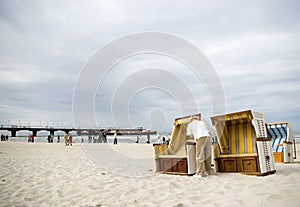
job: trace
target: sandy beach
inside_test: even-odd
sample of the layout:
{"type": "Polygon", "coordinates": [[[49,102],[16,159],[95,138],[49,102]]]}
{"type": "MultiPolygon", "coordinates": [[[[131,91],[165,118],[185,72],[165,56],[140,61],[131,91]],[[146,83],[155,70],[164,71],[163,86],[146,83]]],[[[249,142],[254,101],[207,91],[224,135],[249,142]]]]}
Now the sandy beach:
{"type": "MultiPolygon", "coordinates": [[[[263,177],[251,176],[236,173],[218,174],[203,178],[194,176],[188,177],[155,173],[152,145],[144,144],[82,144],[76,143],[71,147],[66,147],[62,144],[6,142],[0,142],[0,164],[1,168],[0,181],[0,206],[229,206],[268,206],[273,207],[292,206],[300,206],[300,162],[298,158],[294,164],[276,164],[276,174],[263,177]]],[[[298,152],[300,152],[298,144],[298,152]]]]}

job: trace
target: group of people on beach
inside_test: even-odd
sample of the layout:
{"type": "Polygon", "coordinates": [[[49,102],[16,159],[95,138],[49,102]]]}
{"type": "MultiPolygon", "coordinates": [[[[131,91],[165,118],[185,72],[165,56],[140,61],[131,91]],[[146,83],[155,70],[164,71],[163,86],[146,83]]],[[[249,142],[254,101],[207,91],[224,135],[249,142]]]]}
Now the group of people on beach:
{"type": "Polygon", "coordinates": [[[1,134],[1,141],[8,141],[8,135],[1,134]]]}
{"type": "Polygon", "coordinates": [[[48,142],[49,143],[53,143],[54,137],[53,133],[52,135],[51,133],[50,136],[49,134],[47,138],[48,142]]]}
{"type": "MultiPolygon", "coordinates": [[[[150,144],[150,136],[151,135],[147,134],[147,139],[146,143],[149,144],[150,144]]],[[[140,138],[142,137],[138,136],[137,137],[136,143],[139,143],[140,142],[140,138]]]]}
{"type": "MultiPolygon", "coordinates": [[[[55,135],[51,134],[47,136],[47,139],[48,143],[53,143],[54,141],[54,136],[55,135]]],[[[60,135],[58,135],[57,138],[57,143],[60,143],[60,135]]]]}
{"type": "Polygon", "coordinates": [[[170,141],[171,137],[170,132],[166,137],[161,135],[159,136],[158,137],[158,142],[162,142],[160,141],[161,139],[163,144],[167,144],[168,145],[170,141]]]}
{"type": "Polygon", "coordinates": [[[91,143],[107,143],[107,136],[105,131],[101,132],[100,130],[99,135],[95,136],[91,136],[90,134],[88,137],[88,142],[91,143]]]}

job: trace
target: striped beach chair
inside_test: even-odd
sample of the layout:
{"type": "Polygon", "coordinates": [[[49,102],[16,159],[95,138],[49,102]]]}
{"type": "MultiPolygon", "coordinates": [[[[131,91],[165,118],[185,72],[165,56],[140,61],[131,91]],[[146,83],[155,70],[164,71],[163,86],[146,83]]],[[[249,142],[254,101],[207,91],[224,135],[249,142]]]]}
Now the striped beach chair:
{"type": "MultiPolygon", "coordinates": [[[[169,144],[153,144],[154,149],[155,163],[156,172],[160,172],[168,174],[191,175],[195,174],[196,169],[195,150],[195,144],[193,140],[189,140],[186,135],[187,125],[190,121],[192,116],[196,115],[187,116],[175,119],[174,126],[169,144]]],[[[195,114],[200,117],[202,114],[195,114]]]]}
{"type": "Polygon", "coordinates": [[[287,122],[278,122],[274,123],[268,123],[267,126],[269,136],[271,139],[272,143],[272,147],[274,155],[274,158],[275,162],[284,162],[286,163],[293,162],[294,157],[296,154],[296,149],[295,144],[294,135],[289,123],[287,122]],[[293,148],[294,145],[294,150],[293,148]]]}
{"type": "Polygon", "coordinates": [[[218,143],[215,146],[214,150],[215,172],[240,172],[248,174],[263,175],[271,174],[276,172],[274,164],[274,159],[271,146],[271,142],[268,138],[264,117],[262,113],[253,112],[249,110],[211,117],[212,123],[215,128],[218,139],[218,143]]]}

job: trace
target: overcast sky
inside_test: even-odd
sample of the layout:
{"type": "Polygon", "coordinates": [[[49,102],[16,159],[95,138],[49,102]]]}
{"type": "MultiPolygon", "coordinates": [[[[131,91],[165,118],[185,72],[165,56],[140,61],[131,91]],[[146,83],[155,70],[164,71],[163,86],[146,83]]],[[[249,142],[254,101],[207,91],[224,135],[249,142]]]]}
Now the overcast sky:
{"type": "MultiPolygon", "coordinates": [[[[42,125],[73,125],[72,103],[74,88],[81,71],[92,56],[101,48],[113,41],[130,34],[151,31],[166,33],[180,37],[196,46],[209,59],[220,79],[225,96],[225,112],[231,112],[250,109],[264,113],[268,122],[289,121],[296,132],[300,132],[300,22],[300,4],[298,0],[266,1],[172,1],[168,0],[160,1],[113,1],[93,0],[89,1],[37,0],[0,0],[0,120],[1,124],[42,125]]],[[[125,58],[113,66],[97,88],[94,103],[95,115],[98,126],[107,127],[118,125],[120,127],[142,127],[161,131],[170,129],[174,118],[182,115],[182,104],[189,108],[184,113],[194,113],[201,112],[208,121],[212,114],[211,97],[202,81],[194,77],[190,69],[179,61],[167,56],[156,54],[141,54],[131,57],[125,58]],[[124,84],[140,87],[146,79],[140,78],[138,82],[129,82],[135,77],[154,78],[160,81],[160,87],[141,88],[137,94],[128,94],[129,99],[122,99],[114,103],[110,102],[124,84]],[[169,88],[176,87],[180,82],[191,91],[198,107],[191,104],[188,97],[183,100],[179,92],[170,92],[169,88]],[[169,78],[151,75],[144,77],[149,68],[160,69],[175,75],[169,78]],[[130,123],[126,124],[124,117],[129,117],[130,123]],[[121,111],[128,107],[128,112],[121,111]]],[[[88,127],[89,120],[83,120],[88,127]]]]}

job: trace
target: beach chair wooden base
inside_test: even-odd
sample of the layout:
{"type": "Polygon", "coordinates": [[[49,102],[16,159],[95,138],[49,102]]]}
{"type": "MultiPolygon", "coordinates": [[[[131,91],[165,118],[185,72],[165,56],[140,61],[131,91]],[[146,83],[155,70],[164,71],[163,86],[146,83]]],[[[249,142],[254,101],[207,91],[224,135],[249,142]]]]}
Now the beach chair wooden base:
{"type": "MultiPolygon", "coordinates": [[[[186,146],[187,154],[186,156],[170,155],[171,154],[164,155],[160,155],[156,156],[156,160],[155,158],[157,172],[161,172],[167,174],[188,175],[194,175],[195,173],[195,168],[196,164],[195,159],[195,144],[193,143],[187,143],[186,146]]],[[[157,144],[154,146],[159,147],[157,144]]]]}
{"type": "Polygon", "coordinates": [[[219,158],[215,159],[215,160],[218,165],[218,172],[227,173],[242,173],[248,175],[264,176],[266,175],[273,174],[277,171],[276,170],[272,170],[264,173],[261,173],[258,156],[250,156],[246,157],[235,157],[219,158]]]}
{"type": "Polygon", "coordinates": [[[240,172],[247,173],[258,172],[259,168],[259,164],[258,161],[257,156],[251,156],[253,157],[247,156],[249,157],[234,157],[222,158],[218,158],[216,159],[219,166],[218,165],[219,172],[240,172]]]}
{"type": "Polygon", "coordinates": [[[196,173],[192,172],[189,172],[188,167],[188,162],[187,157],[178,157],[170,155],[166,155],[164,156],[162,155],[161,157],[157,159],[157,161],[159,164],[159,171],[166,174],[188,175],[193,175],[196,173]]]}
{"type": "Polygon", "coordinates": [[[174,172],[183,173],[187,173],[187,159],[185,158],[159,158],[160,167],[160,171],[165,172],[174,172]]]}

